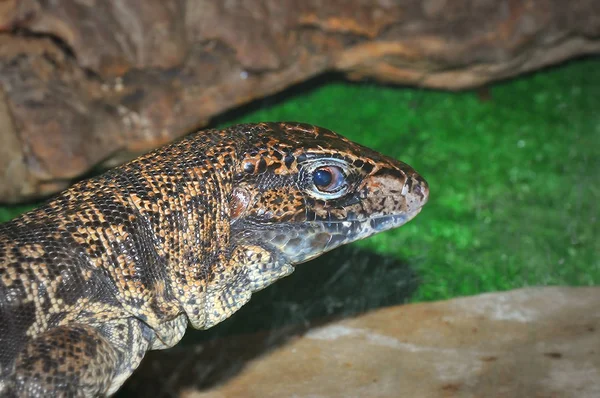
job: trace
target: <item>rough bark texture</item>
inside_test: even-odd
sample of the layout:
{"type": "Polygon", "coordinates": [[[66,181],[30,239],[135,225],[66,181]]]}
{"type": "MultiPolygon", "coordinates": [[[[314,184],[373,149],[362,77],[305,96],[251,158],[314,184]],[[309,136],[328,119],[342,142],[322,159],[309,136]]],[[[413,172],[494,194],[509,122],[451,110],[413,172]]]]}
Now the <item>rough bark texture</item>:
{"type": "Polygon", "coordinates": [[[53,193],[98,163],[114,164],[133,154],[153,148],[204,124],[218,113],[327,71],[338,70],[352,79],[372,78],[380,81],[447,89],[470,88],[542,67],[579,55],[600,52],[600,3],[596,0],[395,0],[333,0],[329,1],[255,0],[60,0],[0,0],[0,136],[4,144],[0,151],[0,202],[12,202],[53,193]]]}

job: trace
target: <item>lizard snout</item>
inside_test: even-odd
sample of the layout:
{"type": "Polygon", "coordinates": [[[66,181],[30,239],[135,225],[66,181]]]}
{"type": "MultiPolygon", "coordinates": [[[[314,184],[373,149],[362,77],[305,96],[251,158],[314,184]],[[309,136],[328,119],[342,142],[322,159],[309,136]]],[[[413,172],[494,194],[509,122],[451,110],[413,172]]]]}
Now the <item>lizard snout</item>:
{"type": "Polygon", "coordinates": [[[429,187],[427,182],[423,178],[418,175],[410,177],[407,181],[406,185],[408,185],[408,181],[412,181],[412,192],[415,196],[419,198],[420,202],[420,207],[426,204],[429,198],[429,187]]]}

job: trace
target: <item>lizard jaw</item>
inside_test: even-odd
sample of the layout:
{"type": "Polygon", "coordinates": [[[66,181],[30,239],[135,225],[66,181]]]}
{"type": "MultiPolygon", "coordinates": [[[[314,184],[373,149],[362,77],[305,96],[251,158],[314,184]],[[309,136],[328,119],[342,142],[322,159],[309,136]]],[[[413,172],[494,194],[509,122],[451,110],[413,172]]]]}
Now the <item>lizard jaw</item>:
{"type": "Polygon", "coordinates": [[[287,263],[295,265],[308,261],[342,245],[366,238],[378,233],[402,226],[418,215],[423,208],[419,208],[410,213],[406,213],[373,217],[362,220],[321,222],[317,221],[300,223],[291,226],[282,235],[281,231],[265,234],[264,239],[278,252],[285,258],[287,263]]]}

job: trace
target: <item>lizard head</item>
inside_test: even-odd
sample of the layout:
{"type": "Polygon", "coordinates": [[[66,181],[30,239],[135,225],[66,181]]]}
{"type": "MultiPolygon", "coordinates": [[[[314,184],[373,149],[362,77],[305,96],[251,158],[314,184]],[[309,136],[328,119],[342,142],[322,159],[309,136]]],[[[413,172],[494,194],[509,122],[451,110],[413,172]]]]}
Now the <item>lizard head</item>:
{"type": "Polygon", "coordinates": [[[230,203],[232,236],[235,240],[260,246],[289,264],[301,263],[343,244],[365,238],[373,234],[401,226],[416,216],[428,199],[428,186],[425,180],[408,165],[353,142],[329,130],[298,123],[264,123],[244,126],[247,141],[239,156],[230,203]]]}

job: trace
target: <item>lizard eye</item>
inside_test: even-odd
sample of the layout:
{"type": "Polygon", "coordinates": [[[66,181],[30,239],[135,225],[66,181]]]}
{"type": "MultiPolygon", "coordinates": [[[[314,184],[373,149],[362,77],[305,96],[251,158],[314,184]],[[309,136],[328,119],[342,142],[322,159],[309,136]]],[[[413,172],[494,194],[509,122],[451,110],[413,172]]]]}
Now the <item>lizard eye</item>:
{"type": "Polygon", "coordinates": [[[324,166],[314,170],[312,176],[313,183],[318,190],[324,192],[329,193],[333,193],[339,190],[344,185],[345,181],[345,176],[343,172],[340,167],[334,166],[324,166]]]}
{"type": "Polygon", "coordinates": [[[302,166],[301,178],[307,185],[309,189],[308,193],[318,199],[324,200],[328,200],[340,198],[347,194],[350,184],[348,179],[352,172],[347,163],[339,159],[331,158],[321,158],[319,159],[312,159],[305,162],[302,166]]]}

